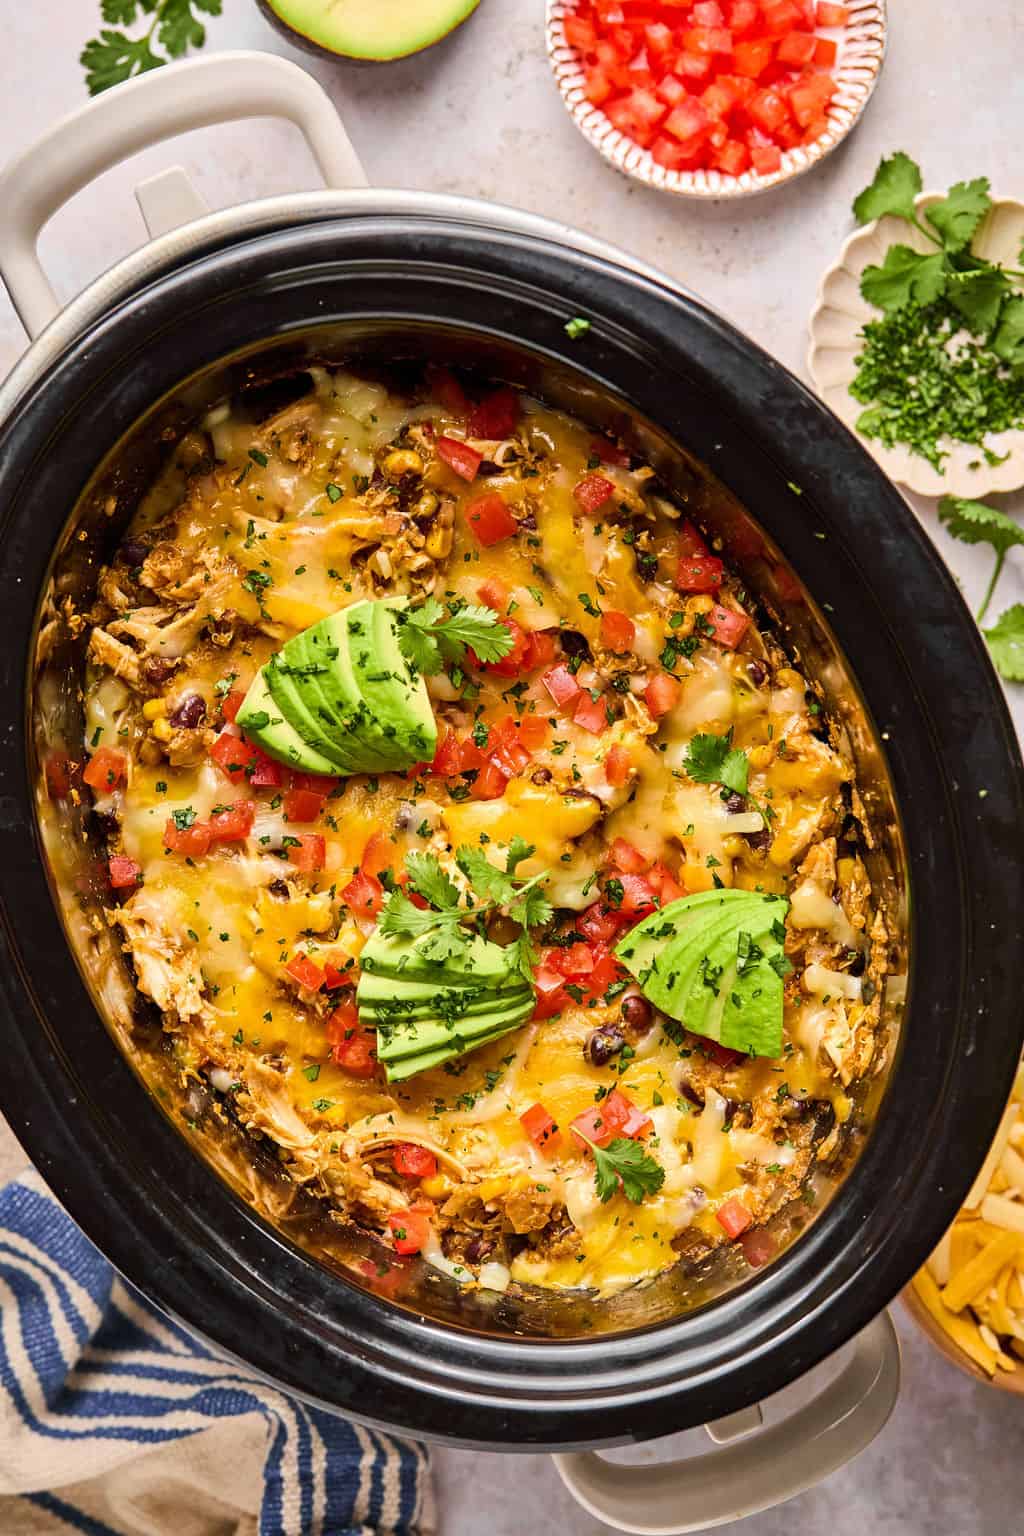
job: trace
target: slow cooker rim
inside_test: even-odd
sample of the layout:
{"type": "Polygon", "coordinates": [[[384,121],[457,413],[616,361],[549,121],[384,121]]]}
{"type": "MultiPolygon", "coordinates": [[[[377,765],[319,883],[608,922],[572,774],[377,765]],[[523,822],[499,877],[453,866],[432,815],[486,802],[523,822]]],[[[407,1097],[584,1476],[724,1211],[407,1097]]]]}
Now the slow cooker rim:
{"type": "MultiPolygon", "coordinates": [[[[709,317],[706,312],[702,310],[700,306],[696,305],[691,301],[684,301],[692,310],[696,312],[697,318],[700,324],[707,327],[709,319],[713,327],[717,327],[726,330],[734,346],[739,342],[741,350],[745,349],[748,354],[751,352],[751,345],[739,338],[727,327],[715,317],[709,317]]],[[[536,1351],[541,1350],[552,1349],[560,1351],[566,1348],[573,1349],[577,1349],[578,1347],[575,1341],[568,1341],[564,1343],[540,1345],[530,1340],[528,1347],[533,1352],[536,1358],[536,1351]]],[[[765,359],[763,354],[758,354],[759,365],[762,373],[766,372],[766,368],[771,372],[773,384],[777,384],[781,373],[776,364],[771,363],[771,360],[765,359]]],[[[1016,752],[1015,747],[1010,747],[1009,753],[1010,767],[1019,779],[1020,767],[1019,762],[1019,758],[1016,758],[1016,752]]],[[[959,609],[955,610],[961,631],[966,630],[966,624],[963,617],[965,612],[958,597],[956,597],[956,604],[959,604],[959,609]]],[[[671,1329],[675,1327],[675,1324],[663,1324],[661,1325],[654,1325],[653,1331],[660,1335],[664,1335],[666,1329],[671,1329]]],[[[812,397],[807,397],[813,405],[815,413],[823,414],[822,409],[812,397]]],[[[803,1251],[804,1245],[809,1243],[813,1234],[810,1234],[801,1240],[799,1247],[803,1251]]],[[[580,360],[575,354],[567,358],[568,361],[578,367],[580,360]]],[[[111,321],[111,325],[115,328],[121,327],[121,318],[119,317],[111,321]]],[[[770,1277],[771,1270],[757,1284],[763,1288],[764,1284],[770,1277]]],[[[89,345],[97,348],[99,338],[93,336],[90,340],[89,345]]],[[[621,282],[623,278],[622,272],[612,272],[615,280],[621,282]]],[[[947,574],[943,572],[947,589],[952,586],[947,574]]],[[[817,1226],[821,1227],[827,1219],[829,1213],[827,1211],[817,1226]]],[[[634,1340],[634,1343],[639,1343],[635,1335],[625,1335],[624,1338],[634,1340]]],[[[605,1339],[601,1340],[603,1348],[607,1348],[609,1340],[605,1339]]],[[[228,256],[234,256],[237,252],[225,252],[221,255],[228,256]]],[[[660,302],[666,297],[663,293],[659,293],[657,296],[660,302]]],[[[276,245],[276,252],[279,259],[281,253],[280,246],[276,245]]],[[[1009,737],[1005,744],[1009,747],[1013,737],[1009,737]]],[[[450,238],[452,232],[445,230],[445,236],[450,238]]],[[[796,387],[802,391],[802,394],[806,397],[806,391],[803,391],[801,385],[796,387]]],[[[787,382],[790,387],[797,381],[789,380],[787,382]]],[[[931,559],[937,563],[937,557],[932,553],[931,559]]],[[[464,242],[460,242],[460,249],[465,250],[464,242]]],[[[433,1324],[429,1326],[436,1331],[438,1325],[433,1324]]],[[[303,233],[307,235],[312,234],[312,230],[308,230],[303,233]]],[[[565,253],[560,253],[560,259],[564,261],[564,257],[565,253]]],[[[474,1344],[479,1345],[481,1341],[474,1339],[474,1344]]],[[[838,426],[838,424],[830,422],[830,426],[834,427],[838,426]]],[[[973,638],[975,644],[978,644],[976,634],[973,638]]],[[[844,437],[849,437],[845,433],[844,429],[838,429],[843,432],[844,437]]],[[[918,532],[919,539],[923,539],[923,535],[918,532]]],[[[909,517],[908,513],[904,512],[904,517],[909,517]]],[[[1019,798],[1019,781],[1018,783],[1018,800],[1019,798]]],[[[893,491],[890,496],[896,496],[893,491]]],[[[1003,723],[1005,728],[1006,723],[1004,718],[1003,723]]],[[[877,476],[877,471],[872,472],[877,476]]],[[[150,302],[149,298],[145,302],[150,302]]],[[[852,443],[852,439],[847,440],[852,443]]],[[[307,243],[304,239],[303,244],[307,243]]],[[[780,1264],[779,1269],[783,1267],[780,1264]]],[[[853,1331],[852,1328],[847,1331],[853,1331]]],[[[266,252],[263,254],[270,254],[266,252]]],[[[488,1343],[491,1341],[484,1341],[488,1343]]],[[[823,1353],[827,1351],[822,1350],[823,1353]]],[[[989,681],[991,685],[991,679],[989,681]]]]}

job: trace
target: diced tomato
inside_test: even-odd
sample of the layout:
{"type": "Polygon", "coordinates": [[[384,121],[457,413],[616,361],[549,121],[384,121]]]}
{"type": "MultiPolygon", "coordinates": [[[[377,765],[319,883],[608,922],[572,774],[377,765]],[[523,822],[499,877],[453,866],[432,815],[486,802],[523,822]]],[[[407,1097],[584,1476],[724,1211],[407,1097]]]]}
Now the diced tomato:
{"type": "Polygon", "coordinates": [[[547,745],[551,734],[551,727],[549,721],[542,716],[535,714],[526,714],[519,722],[517,728],[523,745],[529,752],[536,752],[547,745]]]}
{"type": "Polygon", "coordinates": [[[444,777],[451,777],[460,771],[460,746],[454,729],[447,727],[443,736],[439,739],[431,769],[432,773],[444,777]]]}
{"type": "Polygon", "coordinates": [[[115,889],[127,888],[137,885],[141,876],[141,867],[132,859],[121,856],[114,856],[109,859],[109,879],[111,887],[115,889]]]}
{"type": "Polygon", "coordinates": [[[688,98],[673,109],[664,124],[665,131],[681,142],[687,143],[706,135],[710,128],[711,122],[710,114],[700,101],[694,98],[688,98]]]}
{"type": "Polygon", "coordinates": [[[661,58],[673,48],[674,41],[672,29],[662,22],[655,22],[644,26],[644,37],[649,56],[655,59],[661,58]]]}
{"type": "Polygon", "coordinates": [[[626,613],[612,609],[603,610],[600,623],[600,631],[602,642],[611,650],[617,654],[624,654],[632,648],[636,632],[634,623],[626,613]]]}
{"type": "Polygon", "coordinates": [[[656,719],[669,712],[678,701],[680,685],[676,679],[668,674],[658,672],[647,685],[644,695],[650,713],[656,719]]]}
{"type": "Polygon", "coordinates": [[[429,1240],[430,1232],[430,1222],[425,1213],[410,1210],[389,1214],[388,1222],[395,1251],[401,1255],[409,1255],[419,1253],[429,1240]]]}
{"type": "Polygon", "coordinates": [[[565,709],[577,699],[581,691],[575,677],[564,663],[559,663],[543,674],[540,680],[558,708],[565,709]]]}
{"type": "Polygon", "coordinates": [[[617,877],[623,891],[618,910],[625,917],[638,917],[654,910],[657,904],[652,886],[644,876],[636,874],[623,874],[617,877]]]}
{"type": "Polygon", "coordinates": [[[775,1256],[778,1246],[774,1237],[762,1228],[743,1233],[739,1241],[739,1246],[748,1264],[752,1267],[758,1268],[769,1262],[775,1256]]]}
{"type": "Polygon", "coordinates": [[[600,1103],[578,1115],[571,1123],[570,1129],[598,1147],[606,1147],[612,1140],[622,1137],[634,1139],[645,1134],[652,1124],[649,1117],[641,1111],[619,1089],[613,1089],[600,1103]]]}
{"type": "Polygon", "coordinates": [[[768,175],[777,172],[781,166],[781,150],[775,145],[765,145],[755,144],[750,147],[751,162],[753,169],[760,175],[768,175]]]}
{"type": "Polygon", "coordinates": [[[766,88],[756,93],[747,104],[746,111],[752,122],[766,134],[775,134],[789,119],[789,109],[785,96],[773,88],[766,88]]]}
{"type": "Polygon", "coordinates": [[[534,982],[536,994],[536,1004],[532,1018],[537,1019],[545,1019],[561,1013],[568,1005],[569,999],[564,990],[565,979],[561,974],[546,964],[542,964],[534,970],[534,982]]]}
{"type": "Polygon", "coordinates": [[[518,524],[501,495],[495,491],[488,491],[473,500],[465,508],[466,519],[479,544],[483,547],[489,547],[516,534],[518,524]]]}
{"type": "Polygon", "coordinates": [[[296,834],[293,842],[289,842],[287,849],[289,862],[303,873],[313,873],[324,869],[326,854],[326,846],[324,836],[317,834],[296,834]]]}
{"type": "Polygon", "coordinates": [[[836,63],[838,51],[837,45],[832,39],[815,38],[814,63],[825,69],[831,69],[836,63]]]}
{"type": "Polygon", "coordinates": [[[804,144],[811,144],[828,132],[830,125],[826,117],[822,116],[814,119],[808,124],[801,138],[800,142],[804,144]]]}
{"type": "Polygon", "coordinates": [[[774,47],[770,40],[761,39],[738,42],[734,50],[733,69],[737,76],[747,77],[757,81],[773,61],[774,47]]]}
{"type": "Polygon", "coordinates": [[[736,1197],[732,1197],[721,1206],[716,1213],[716,1219],[729,1238],[734,1240],[742,1234],[751,1224],[753,1219],[749,1209],[736,1197]]]}
{"type": "Polygon", "coordinates": [[[558,1124],[540,1102],[534,1104],[518,1117],[527,1135],[540,1150],[559,1136],[558,1124]]]}
{"type": "Polygon", "coordinates": [[[210,750],[210,755],[230,781],[237,784],[246,780],[247,774],[255,771],[262,754],[243,737],[224,731],[217,738],[210,750]]]}
{"type": "Polygon", "coordinates": [[[329,959],[324,961],[323,967],[324,979],[324,986],[331,991],[341,988],[349,983],[350,978],[347,972],[338,968],[329,959]]]}
{"type": "Polygon", "coordinates": [[[340,782],[338,778],[327,775],[319,775],[297,772],[292,772],[290,776],[290,788],[311,791],[316,793],[325,798],[329,797],[338,786],[340,782]]]}
{"type": "Polygon", "coordinates": [[[725,647],[733,649],[739,644],[750,625],[751,621],[748,615],[716,605],[706,617],[706,621],[712,630],[715,640],[725,647]]]}
{"type": "Polygon", "coordinates": [[[814,57],[816,48],[816,39],[810,33],[793,32],[781,39],[776,50],[776,57],[778,61],[796,68],[801,68],[811,62],[814,57]]]}
{"type": "Polygon", "coordinates": [[[214,810],[211,814],[209,825],[210,841],[234,842],[243,841],[250,835],[253,825],[255,813],[255,804],[251,801],[240,801],[231,805],[214,810]]]}
{"type": "Polygon", "coordinates": [[[593,943],[608,944],[617,938],[623,925],[621,914],[602,902],[596,902],[584,912],[575,925],[576,929],[593,943]]]}
{"type": "Polygon", "coordinates": [[[660,136],[652,145],[650,151],[653,160],[667,170],[680,171],[694,169],[701,164],[703,157],[703,137],[699,137],[691,149],[676,141],[660,136]]]}
{"type": "Polygon", "coordinates": [[[530,648],[529,637],[524,629],[514,619],[505,618],[500,621],[512,636],[512,646],[508,653],[499,660],[486,664],[486,671],[501,677],[516,677],[525,669],[524,665],[530,648]]]}
{"type": "Polygon", "coordinates": [[[170,852],[181,854],[185,858],[201,858],[208,852],[212,839],[210,826],[204,822],[194,821],[190,826],[179,828],[173,817],[165,824],[163,840],[165,848],[170,852]]]}
{"type": "Polygon", "coordinates": [[[706,1037],[701,1037],[701,1049],[708,1059],[717,1065],[729,1069],[747,1058],[743,1053],[721,1045],[719,1042],[706,1037]]]}
{"type": "Polygon", "coordinates": [[[582,692],[573,711],[573,721],[583,729],[596,735],[604,731],[609,723],[604,695],[594,699],[589,692],[582,692]]]}
{"type": "Polygon", "coordinates": [[[342,901],[355,915],[376,917],[383,908],[385,901],[384,888],[377,877],[360,869],[346,886],[339,893],[342,901]]]}
{"type": "Polygon", "coordinates": [[[463,441],[442,434],[437,440],[436,446],[438,455],[456,475],[468,482],[474,481],[484,456],[463,441]]]}
{"type": "Polygon", "coordinates": [[[701,97],[701,102],[711,116],[715,118],[726,118],[737,104],[736,92],[721,77],[707,87],[701,97]]]}
{"type": "Polygon", "coordinates": [[[563,18],[563,31],[567,45],[578,49],[583,52],[589,52],[595,47],[597,40],[597,33],[592,23],[572,13],[568,13],[563,18]]]}
{"type": "Polygon", "coordinates": [[[816,11],[816,21],[818,26],[824,28],[846,26],[848,19],[848,10],[846,6],[830,3],[825,0],[818,0],[816,11]]]}
{"type": "Polygon", "coordinates": [[[719,588],[724,577],[724,563],[717,557],[708,555],[701,557],[680,560],[676,575],[676,585],[679,590],[697,593],[713,592],[719,588]]]}
{"type": "Polygon", "coordinates": [[[692,91],[700,89],[710,81],[712,74],[712,65],[709,58],[684,51],[677,56],[673,67],[674,73],[682,79],[692,91]]]}
{"type": "Polygon", "coordinates": [[[699,0],[693,5],[690,15],[691,22],[696,26],[718,28],[723,27],[726,23],[725,14],[716,0],[699,0]]]}
{"type": "Polygon", "coordinates": [[[241,690],[230,690],[221,701],[221,712],[224,719],[233,724],[245,698],[245,692],[241,690]]]}
{"type": "Polygon", "coordinates": [[[316,820],[321,813],[325,802],[324,797],[308,790],[294,789],[285,794],[283,807],[285,819],[290,822],[308,823],[316,820]]]}
{"type": "Polygon", "coordinates": [[[598,457],[607,464],[628,468],[631,461],[631,456],[629,450],[621,447],[605,436],[599,436],[592,439],[589,446],[592,456],[598,457]]]}
{"type": "Polygon", "coordinates": [[[284,781],[284,775],[285,771],[282,765],[271,758],[258,749],[253,748],[257,755],[253,761],[252,769],[248,776],[249,786],[256,788],[282,787],[284,781]]]}
{"type": "Polygon", "coordinates": [[[713,164],[715,168],[730,176],[741,176],[750,166],[750,153],[746,145],[738,140],[730,139],[717,151],[713,159],[713,164]]]}
{"type": "Polygon", "coordinates": [[[629,751],[616,743],[608,750],[604,762],[605,777],[608,784],[615,788],[624,786],[628,781],[633,768],[633,761],[629,751]]]}
{"type": "Polygon", "coordinates": [[[510,598],[510,591],[506,584],[498,578],[487,578],[477,589],[477,596],[482,604],[501,614],[505,612],[510,598]]]}
{"type": "Polygon", "coordinates": [[[590,513],[599,509],[615,492],[614,483],[598,473],[589,473],[574,486],[573,493],[575,499],[585,512],[590,513]]]}
{"type": "Polygon", "coordinates": [[[305,952],[300,952],[289,961],[285,968],[288,974],[302,987],[311,991],[318,991],[324,984],[324,973],[320,967],[313,962],[305,952]]]}
{"type": "Polygon", "coordinates": [[[48,796],[53,800],[63,800],[69,795],[71,787],[71,777],[76,765],[65,752],[51,751],[45,761],[44,770],[48,796]]]}
{"type": "Polygon", "coordinates": [[[585,978],[593,972],[595,965],[594,952],[590,945],[583,942],[577,942],[562,948],[556,948],[551,951],[550,962],[563,976],[573,979],[585,978]]]}
{"type": "Polygon", "coordinates": [[[436,1175],[438,1165],[436,1155],[427,1149],[415,1143],[400,1142],[395,1144],[392,1155],[392,1161],[395,1172],[404,1177],[419,1179],[436,1175]]]}
{"type": "Polygon", "coordinates": [[[616,837],[611,845],[610,854],[611,862],[621,871],[627,873],[641,874],[649,868],[651,861],[638,849],[622,837],[616,837]]]}
{"type": "Polygon", "coordinates": [[[835,90],[835,83],[831,76],[823,73],[811,76],[794,84],[789,93],[790,106],[797,123],[804,128],[820,116],[835,90]]]}
{"type": "Polygon", "coordinates": [[[606,72],[600,68],[589,68],[584,70],[584,96],[595,106],[600,106],[610,98],[613,92],[613,86],[606,72]]]}
{"type": "Polygon", "coordinates": [[[599,1147],[605,1147],[614,1138],[615,1132],[605,1119],[601,1106],[596,1105],[575,1117],[570,1124],[570,1131],[585,1143],[589,1142],[599,1147]]]}
{"type": "Polygon", "coordinates": [[[446,414],[464,420],[469,414],[470,404],[460,382],[448,368],[440,365],[431,365],[428,369],[428,376],[431,394],[437,399],[446,414]]]}
{"type": "Polygon", "coordinates": [[[760,21],[760,12],[757,0],[734,0],[729,9],[728,23],[734,37],[746,37],[755,30],[760,21]]]}
{"type": "Polygon", "coordinates": [[[686,85],[674,75],[668,73],[655,87],[656,94],[670,107],[674,107],[688,95],[686,85]]]}
{"type": "Polygon", "coordinates": [[[523,740],[516,722],[510,715],[490,729],[486,756],[501,769],[507,779],[524,771],[532,761],[531,752],[523,740]]]}
{"type": "Polygon", "coordinates": [[[770,0],[762,5],[764,21],[767,30],[771,35],[781,36],[802,25],[804,18],[800,8],[790,0],[770,0]]]}
{"type": "Polygon", "coordinates": [[[525,672],[530,672],[549,665],[554,659],[556,647],[556,638],[554,633],[546,630],[537,630],[529,633],[521,670],[525,672]]]}
{"type": "Polygon", "coordinates": [[[101,794],[109,793],[127,780],[127,757],[121,752],[101,745],[93,754],[83,773],[84,782],[101,794]]]}
{"type": "Polygon", "coordinates": [[[471,798],[483,801],[500,798],[504,795],[508,777],[495,761],[487,761],[478,771],[471,788],[471,798]]]}
{"type": "Polygon", "coordinates": [[[707,547],[703,538],[692,522],[684,519],[680,525],[678,536],[678,551],[681,560],[701,559],[708,555],[707,547]]]}
{"type": "Polygon", "coordinates": [[[667,867],[660,861],[656,861],[651,867],[647,874],[647,878],[657,895],[660,906],[664,907],[676,900],[686,895],[685,888],[678,882],[667,867]]]}

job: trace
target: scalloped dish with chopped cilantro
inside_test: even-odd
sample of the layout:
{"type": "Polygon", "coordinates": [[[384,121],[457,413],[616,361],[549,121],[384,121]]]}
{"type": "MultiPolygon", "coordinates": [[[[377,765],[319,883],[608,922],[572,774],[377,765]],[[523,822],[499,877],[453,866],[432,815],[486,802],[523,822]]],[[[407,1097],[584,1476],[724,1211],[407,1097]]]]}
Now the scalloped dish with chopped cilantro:
{"type": "Polygon", "coordinates": [[[865,869],[854,773],[813,679],[799,672],[704,531],[627,448],[527,395],[432,367],[398,389],[341,370],[311,369],[308,389],[263,419],[224,404],[183,441],[102,573],[89,623],[85,779],[108,837],[109,913],[140,991],[160,1009],[183,1081],[202,1079],[237,1126],[273,1145],[290,1178],[404,1259],[414,1255],[466,1286],[584,1288],[606,1296],[681,1263],[696,1270],[726,1243],[757,1267],[776,1251],[770,1221],[833,1167],[888,1046],[878,1013],[888,940],[865,869]]]}

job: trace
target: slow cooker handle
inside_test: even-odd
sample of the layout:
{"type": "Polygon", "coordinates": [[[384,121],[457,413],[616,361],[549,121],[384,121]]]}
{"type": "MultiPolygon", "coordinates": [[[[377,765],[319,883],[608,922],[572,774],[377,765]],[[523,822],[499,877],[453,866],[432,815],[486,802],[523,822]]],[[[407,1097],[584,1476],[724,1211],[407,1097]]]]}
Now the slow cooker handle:
{"type": "MultiPolygon", "coordinates": [[[[0,173],[0,277],[29,336],[34,339],[61,309],[37,255],[37,240],[44,225],[69,198],[106,170],[141,150],[186,131],[255,116],[285,117],[301,129],[328,187],[341,188],[366,186],[366,176],[328,95],[310,75],[288,60],[256,51],[236,51],[172,64],[116,87],[64,118],[0,173]]],[[[193,217],[206,210],[193,193],[189,198],[183,173],[176,173],[176,188],[181,206],[193,217]]]]}
{"type": "MultiPolygon", "coordinates": [[[[557,1454],[553,1459],[568,1490],[591,1515],[617,1530],[639,1536],[684,1536],[765,1511],[812,1487],[860,1453],[883,1428],[895,1404],[899,1388],[900,1368],[898,1340],[889,1313],[882,1313],[858,1336],[849,1362],[819,1395],[786,1420],[713,1453],[683,1460],[641,1465],[614,1464],[593,1453],[557,1454]]],[[[707,1428],[713,1439],[724,1440],[729,1432],[729,1420],[707,1428]]]]}

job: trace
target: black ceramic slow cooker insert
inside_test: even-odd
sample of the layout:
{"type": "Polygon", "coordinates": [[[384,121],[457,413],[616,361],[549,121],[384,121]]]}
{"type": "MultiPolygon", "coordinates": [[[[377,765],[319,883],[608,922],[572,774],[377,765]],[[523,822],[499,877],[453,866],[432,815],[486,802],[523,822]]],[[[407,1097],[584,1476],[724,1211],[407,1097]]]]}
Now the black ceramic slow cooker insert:
{"type": "Polygon", "coordinates": [[[727,1414],[778,1389],[848,1340],[896,1294],[950,1222],[984,1155],[1019,1059],[1018,1001],[1024,986],[1021,761],[998,684],[959,592],[904,502],[848,431],[780,365],[694,300],[606,261],[531,236],[423,216],[370,214],[245,235],[178,262],[89,324],[0,423],[0,504],[3,572],[0,794],[0,1028],[5,1056],[0,1103],[27,1150],[77,1221],[126,1276],[190,1327],[292,1391],[374,1423],[464,1443],[516,1447],[597,1445],[662,1434],[727,1414]],[[844,1181],[791,1247],[766,1269],[686,1312],[671,1277],[605,1308],[551,1300],[532,1313],[511,1297],[486,1306],[425,1278],[411,1305],[397,1305],[337,1269],[314,1223],[304,1231],[268,1167],[262,1216],[239,1192],[226,1145],[204,1131],[205,1105],[180,1103],[134,1073],[114,1037],[156,1061],[160,1032],[133,1003],[114,945],[88,922],[97,900],[88,823],[55,822],[38,793],[39,751],[81,721],[76,670],[53,619],[65,597],[82,598],[166,453],[213,400],[266,388],[324,359],[365,367],[436,356],[512,381],[637,444],[675,493],[694,500],[786,640],[823,684],[857,761],[907,1001],[891,1071],[872,1126],[844,1181]],[[575,314],[592,321],[586,336],[572,341],[565,324],[575,314]]]}

